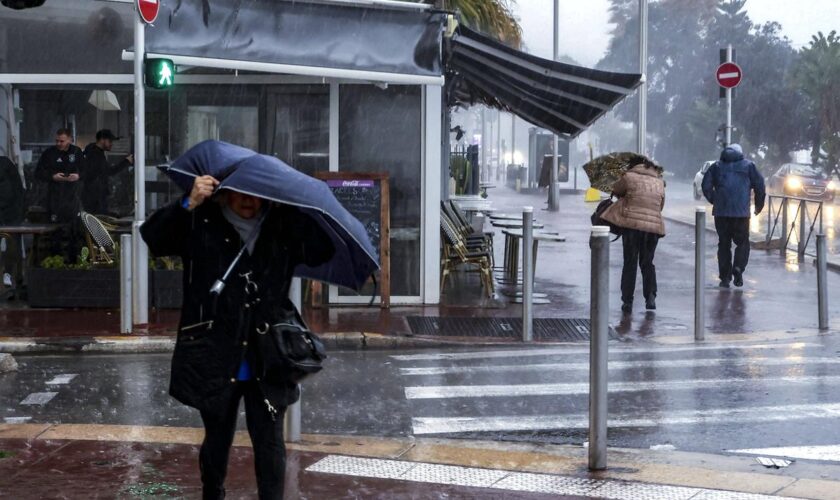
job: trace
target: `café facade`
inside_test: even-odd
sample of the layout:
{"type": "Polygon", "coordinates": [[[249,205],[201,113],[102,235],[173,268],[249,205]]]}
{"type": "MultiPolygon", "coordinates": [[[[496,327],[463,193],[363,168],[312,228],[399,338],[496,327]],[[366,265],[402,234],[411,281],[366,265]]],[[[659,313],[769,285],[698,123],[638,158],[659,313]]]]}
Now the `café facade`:
{"type": "MultiPolygon", "coordinates": [[[[50,0],[40,7],[21,11],[0,8],[0,154],[12,158],[31,183],[31,170],[59,127],[70,127],[80,148],[92,141],[96,131],[106,127],[123,137],[111,152],[112,162],[142,147],[145,154],[146,212],[150,212],[173,197],[172,188],[155,167],[170,162],[203,139],[219,139],[278,157],[304,172],[388,173],[390,189],[391,305],[439,304],[440,300],[440,200],[448,198],[449,128],[447,107],[481,104],[512,112],[538,126],[572,138],[634,90],[641,76],[605,73],[547,61],[510,49],[457,24],[455,16],[422,4],[381,0],[341,0],[220,2],[195,0],[163,1],[157,21],[145,29],[145,56],[171,59],[176,65],[175,85],[165,90],[145,90],[145,138],[142,145],[134,141],[134,2],[91,0],[50,0]]],[[[109,209],[125,216],[133,210],[133,174],[121,173],[109,209]]],[[[365,304],[370,298],[331,288],[328,299],[335,304],[365,304]]]]}

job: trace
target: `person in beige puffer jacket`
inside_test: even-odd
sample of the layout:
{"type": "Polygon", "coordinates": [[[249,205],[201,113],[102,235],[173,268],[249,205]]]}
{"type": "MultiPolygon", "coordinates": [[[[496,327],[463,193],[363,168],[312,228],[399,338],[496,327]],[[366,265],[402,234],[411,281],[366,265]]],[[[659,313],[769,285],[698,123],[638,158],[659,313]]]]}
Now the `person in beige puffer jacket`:
{"type": "Polygon", "coordinates": [[[631,313],[636,281],[637,267],[641,268],[644,294],[647,309],[652,310],[656,309],[655,299],[657,292],[656,274],[653,262],[655,252],[659,239],[665,235],[665,227],[661,214],[665,200],[665,183],[656,169],[640,164],[630,169],[613,187],[613,195],[620,199],[601,214],[603,219],[622,228],[624,262],[621,281],[622,301],[622,312],[631,313]]]}

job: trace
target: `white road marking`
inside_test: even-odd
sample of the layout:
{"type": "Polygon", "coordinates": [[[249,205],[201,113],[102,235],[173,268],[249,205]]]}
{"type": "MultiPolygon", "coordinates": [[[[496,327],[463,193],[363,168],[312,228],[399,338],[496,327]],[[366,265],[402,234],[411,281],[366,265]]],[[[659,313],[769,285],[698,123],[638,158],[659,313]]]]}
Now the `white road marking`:
{"type": "Polygon", "coordinates": [[[30,394],[18,404],[25,405],[43,405],[47,403],[53,399],[57,394],[57,392],[39,392],[30,394]]]}
{"type": "MultiPolygon", "coordinates": [[[[687,368],[733,366],[776,366],[799,365],[822,365],[840,364],[840,358],[814,357],[816,358],[796,357],[774,358],[758,357],[756,358],[718,358],[632,361],[610,361],[608,366],[610,370],[638,369],[649,368],[687,368]]],[[[544,372],[549,371],[587,371],[590,365],[587,361],[576,363],[552,363],[504,365],[441,366],[400,368],[401,375],[408,376],[423,376],[474,373],[544,372]]]]}
{"type": "Polygon", "coordinates": [[[629,481],[602,480],[547,474],[525,473],[505,470],[365,458],[329,455],[307,468],[306,472],[422,483],[487,488],[505,491],[540,493],[559,496],[568,495],[602,497],[617,500],[641,500],[664,498],[671,500],[703,499],[750,500],[793,500],[787,497],[779,497],[710,489],[653,484],[629,481]]]}
{"type": "Polygon", "coordinates": [[[816,445],[814,446],[782,447],[772,448],[747,449],[726,450],[730,452],[735,453],[773,456],[777,457],[806,459],[826,461],[840,462],[840,445],[816,445]]]}
{"type": "MultiPolygon", "coordinates": [[[[494,350],[461,352],[429,353],[406,355],[392,355],[390,358],[401,361],[450,360],[483,359],[533,357],[568,354],[588,354],[590,349],[577,347],[571,348],[561,348],[494,350]]],[[[710,350],[748,350],[771,349],[783,349],[800,350],[807,347],[816,347],[820,345],[811,343],[790,343],[784,344],[730,345],[714,345],[663,347],[637,347],[625,348],[610,345],[610,354],[637,353],[659,353],[705,351],[710,350]]]]}
{"type": "MultiPolygon", "coordinates": [[[[590,390],[589,382],[584,383],[563,383],[541,384],[434,386],[414,386],[405,388],[406,399],[412,399],[478,398],[483,397],[509,397],[588,394],[590,390]]],[[[750,384],[750,388],[785,385],[809,385],[815,383],[840,383],[840,376],[805,376],[797,377],[747,378],[703,379],[652,381],[632,381],[610,382],[608,386],[609,393],[699,389],[703,390],[729,388],[750,384]]]]}
{"type": "MultiPolygon", "coordinates": [[[[608,423],[610,428],[656,427],[682,425],[693,425],[730,424],[752,422],[780,422],[807,419],[840,419],[840,403],[833,404],[819,404],[764,407],[723,408],[703,410],[683,410],[670,412],[656,417],[644,418],[611,418],[608,423]]],[[[414,435],[471,432],[484,431],[488,432],[545,430],[558,429],[589,429],[588,414],[572,415],[496,416],[462,417],[416,417],[412,419],[414,435]]]]}
{"type": "Polygon", "coordinates": [[[31,420],[32,417],[28,416],[23,416],[19,417],[4,417],[4,423],[11,424],[18,424],[25,423],[30,420],[31,420]]]}
{"type": "Polygon", "coordinates": [[[56,376],[52,379],[46,382],[47,385],[63,385],[67,384],[75,378],[78,374],[62,374],[56,376]]]}

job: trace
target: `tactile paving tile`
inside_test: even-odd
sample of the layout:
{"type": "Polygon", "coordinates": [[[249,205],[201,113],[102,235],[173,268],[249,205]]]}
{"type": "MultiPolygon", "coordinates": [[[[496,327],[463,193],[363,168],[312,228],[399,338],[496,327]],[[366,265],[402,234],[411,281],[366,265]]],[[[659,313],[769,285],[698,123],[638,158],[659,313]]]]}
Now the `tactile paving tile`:
{"type": "Polygon", "coordinates": [[[312,465],[305,470],[309,472],[315,472],[386,479],[399,479],[410,469],[416,465],[416,463],[400,461],[375,459],[330,455],[312,465]]]}
{"type": "Polygon", "coordinates": [[[475,487],[495,487],[494,484],[509,475],[509,471],[474,468],[423,463],[421,463],[406,472],[400,479],[409,481],[475,487]]]}
{"type": "Polygon", "coordinates": [[[790,498],[788,497],[781,497],[766,495],[717,490],[703,490],[690,500],[782,500],[790,498]]]}
{"type": "Polygon", "coordinates": [[[701,490],[697,488],[691,488],[616,481],[611,481],[589,492],[589,495],[596,497],[607,498],[613,500],[690,500],[698,494],[701,490]]]}
{"type": "Polygon", "coordinates": [[[493,488],[515,491],[521,491],[562,495],[585,495],[593,490],[606,484],[604,481],[580,478],[527,473],[514,473],[494,484],[493,488]]]}

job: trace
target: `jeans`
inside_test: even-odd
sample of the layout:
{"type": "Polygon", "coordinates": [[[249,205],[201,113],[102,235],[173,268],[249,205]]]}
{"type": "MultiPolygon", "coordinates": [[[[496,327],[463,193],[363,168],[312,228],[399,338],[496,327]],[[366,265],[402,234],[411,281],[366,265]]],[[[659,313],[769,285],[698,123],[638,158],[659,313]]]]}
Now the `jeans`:
{"type": "Polygon", "coordinates": [[[247,426],[253,447],[259,500],[274,500],[283,498],[285,467],[285,449],[283,431],[283,417],[285,413],[285,407],[279,408],[276,420],[272,420],[263,400],[262,392],[256,382],[252,381],[236,382],[234,394],[227,406],[212,413],[202,411],[201,415],[205,429],[205,437],[200,450],[199,459],[203,489],[203,499],[208,500],[225,499],[224,483],[227,471],[229,453],[234,437],[239,409],[239,401],[244,396],[247,426]]]}
{"type": "Polygon", "coordinates": [[[742,273],[747,266],[750,252],[749,229],[750,218],[715,217],[715,227],[719,238],[718,251],[719,277],[721,281],[727,283],[731,280],[733,266],[739,268],[742,273]],[[731,248],[733,243],[735,244],[734,261],[731,248]]]}
{"type": "Polygon", "coordinates": [[[642,231],[624,228],[622,232],[624,262],[622,272],[621,282],[622,302],[628,304],[632,304],[635,290],[637,271],[637,267],[642,270],[643,293],[646,300],[655,299],[657,292],[656,272],[653,262],[656,249],[660,236],[656,234],[642,231]]]}

